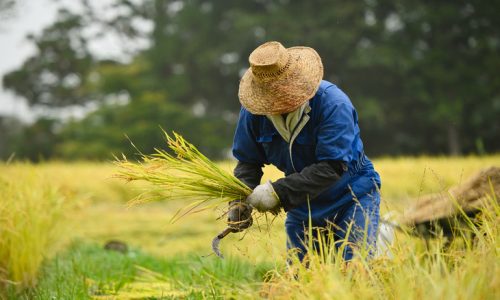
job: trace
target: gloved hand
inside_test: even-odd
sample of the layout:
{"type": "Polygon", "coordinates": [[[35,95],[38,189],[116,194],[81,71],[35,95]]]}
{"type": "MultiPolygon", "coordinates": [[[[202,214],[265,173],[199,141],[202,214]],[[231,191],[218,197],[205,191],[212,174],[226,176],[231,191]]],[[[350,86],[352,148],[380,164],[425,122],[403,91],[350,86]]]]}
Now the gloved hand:
{"type": "Polygon", "coordinates": [[[280,201],[278,196],[274,190],[270,180],[266,182],[257,186],[253,191],[247,198],[246,201],[255,208],[259,211],[262,212],[270,211],[275,214],[279,212],[280,206],[280,201]]]}
{"type": "Polygon", "coordinates": [[[227,224],[228,222],[228,227],[232,228],[236,232],[240,232],[249,227],[253,224],[253,220],[251,215],[252,211],[252,207],[248,204],[237,200],[238,201],[233,201],[229,204],[228,219],[227,224]]]}

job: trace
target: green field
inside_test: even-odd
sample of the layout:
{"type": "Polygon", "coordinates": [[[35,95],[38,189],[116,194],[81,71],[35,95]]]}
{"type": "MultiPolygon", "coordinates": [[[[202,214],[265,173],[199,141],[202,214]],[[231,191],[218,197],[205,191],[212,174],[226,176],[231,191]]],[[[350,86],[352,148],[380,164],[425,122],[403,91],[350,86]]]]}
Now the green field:
{"type": "MultiPolygon", "coordinates": [[[[247,233],[230,236],[221,243],[226,259],[222,260],[211,254],[210,244],[213,237],[226,226],[223,220],[216,220],[223,208],[188,216],[173,224],[169,221],[183,201],[166,203],[158,202],[129,207],[125,204],[144,187],[121,182],[111,177],[116,170],[115,165],[104,163],[67,163],[51,162],[37,165],[18,163],[0,165],[0,289],[0,299],[185,299],[233,299],[266,297],[276,299],[357,299],[361,298],[394,299],[493,299],[500,295],[500,231],[498,206],[485,213],[478,229],[482,234],[473,245],[458,241],[445,252],[442,246],[443,240],[437,239],[427,246],[421,239],[398,233],[393,249],[394,259],[381,258],[371,261],[368,265],[360,264],[346,270],[338,261],[331,263],[313,262],[308,269],[297,267],[294,271],[285,266],[284,214],[272,219],[261,218],[247,233]],[[102,245],[111,238],[127,242],[130,251],[126,254],[104,250],[102,245]]],[[[373,161],[382,178],[382,214],[391,211],[399,213],[412,201],[422,195],[445,191],[448,187],[461,182],[482,168],[500,164],[500,155],[481,157],[449,158],[384,158],[373,161]]],[[[282,175],[275,168],[266,167],[265,178],[276,179],[282,175]]],[[[233,163],[222,163],[229,171],[233,163]]]]}

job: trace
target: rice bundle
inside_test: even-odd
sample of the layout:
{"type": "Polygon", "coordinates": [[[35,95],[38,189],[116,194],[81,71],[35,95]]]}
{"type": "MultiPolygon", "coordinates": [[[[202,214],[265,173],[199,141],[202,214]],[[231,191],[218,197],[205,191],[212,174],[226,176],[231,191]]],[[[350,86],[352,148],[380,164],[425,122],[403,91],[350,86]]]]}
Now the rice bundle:
{"type": "Polygon", "coordinates": [[[178,211],[173,217],[174,221],[188,214],[195,213],[231,201],[244,199],[253,191],[231,173],[224,170],[205,156],[193,145],[188,142],[180,135],[173,131],[173,137],[163,131],[169,148],[174,154],[162,149],[155,149],[155,153],[150,155],[141,154],[141,162],[137,163],[130,162],[124,157],[116,162],[120,169],[116,177],[129,181],[143,181],[149,183],[153,186],[129,203],[133,204],[153,200],[166,200],[183,199],[190,203],[178,211]]]}

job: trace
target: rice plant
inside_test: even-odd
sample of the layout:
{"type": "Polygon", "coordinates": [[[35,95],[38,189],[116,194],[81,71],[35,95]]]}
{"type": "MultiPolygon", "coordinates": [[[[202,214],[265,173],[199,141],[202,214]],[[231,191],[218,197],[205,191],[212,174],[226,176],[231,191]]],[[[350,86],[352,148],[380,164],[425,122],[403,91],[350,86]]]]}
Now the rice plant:
{"type": "Polygon", "coordinates": [[[20,290],[27,287],[32,287],[36,284],[38,271],[44,259],[51,255],[58,246],[62,229],[66,205],[65,198],[59,193],[57,188],[43,179],[39,174],[31,172],[20,177],[14,177],[0,176],[0,193],[2,197],[0,204],[0,288],[0,298],[2,290],[20,290]]]}
{"type": "Polygon", "coordinates": [[[174,132],[172,137],[163,130],[169,149],[174,153],[161,149],[155,149],[155,153],[150,155],[141,154],[141,161],[137,163],[129,162],[126,157],[117,161],[119,169],[118,173],[115,177],[123,179],[128,182],[133,181],[142,181],[150,184],[144,192],[132,200],[131,204],[154,200],[171,200],[180,199],[188,202],[173,218],[174,221],[188,214],[199,212],[212,207],[235,200],[243,200],[253,191],[230,173],[226,171],[203,155],[195,146],[189,143],[180,135],[174,132]]]}
{"type": "MultiPolygon", "coordinates": [[[[498,223],[500,219],[500,206],[493,192],[488,200],[490,204],[483,209],[479,217],[475,221],[465,216],[456,216],[466,218],[467,228],[461,229],[474,233],[473,242],[459,238],[450,243],[445,237],[440,236],[428,241],[415,237],[406,230],[399,232],[391,249],[394,257],[378,257],[370,260],[361,252],[349,265],[340,260],[342,245],[339,250],[331,244],[326,244],[323,235],[318,235],[316,251],[309,251],[306,265],[295,260],[290,267],[271,271],[269,282],[263,284],[258,296],[274,299],[494,299],[498,297],[500,290],[499,280],[500,276],[499,243],[500,233],[498,223]]],[[[308,239],[307,248],[312,249],[312,243],[308,239]]],[[[337,241],[345,246],[346,241],[337,241]]],[[[311,229],[309,235],[313,234],[311,229]]]]}
{"type": "MultiPolygon", "coordinates": [[[[242,240],[236,235],[227,238],[235,243],[223,243],[226,261],[208,255],[207,242],[219,228],[210,210],[197,214],[195,222],[164,225],[165,219],[188,201],[158,202],[126,210],[121,203],[133,197],[128,185],[108,179],[117,168],[113,165],[84,162],[72,163],[50,162],[36,165],[22,164],[0,164],[1,191],[0,210],[0,240],[4,241],[8,212],[11,207],[19,206],[23,198],[42,199],[40,191],[51,190],[56,197],[40,206],[33,206],[31,218],[51,216],[53,207],[78,224],[72,228],[72,235],[78,235],[82,240],[47,262],[38,276],[38,285],[24,294],[16,294],[12,299],[85,299],[96,296],[94,287],[122,287],[118,292],[144,291],[148,284],[157,279],[145,279],[135,271],[134,264],[152,270],[168,278],[168,285],[181,295],[194,291],[188,298],[247,299],[461,299],[496,299],[500,293],[500,226],[500,208],[497,197],[474,223],[476,229],[468,228],[476,237],[468,243],[459,238],[448,246],[445,237],[434,238],[427,243],[407,232],[398,232],[391,248],[393,258],[380,257],[367,262],[359,260],[347,267],[337,257],[341,256],[337,250],[326,247],[310,260],[309,267],[295,263],[291,268],[286,266],[284,219],[280,217],[266,230],[250,229],[242,240]],[[111,237],[127,241],[133,251],[128,255],[107,252],[101,245],[111,237]],[[61,192],[72,202],[86,203],[85,207],[74,212],[68,211],[66,203],[50,206],[46,203],[56,204],[61,192]]],[[[374,160],[377,168],[383,176],[382,206],[391,211],[426,194],[443,192],[448,186],[458,183],[486,165],[499,165],[499,154],[493,156],[458,158],[391,158],[374,160]]],[[[0,257],[1,272],[0,295],[4,286],[22,286],[6,275],[5,252],[0,257]]],[[[266,167],[264,180],[275,180],[284,175],[277,169],[266,167]]],[[[52,240],[59,239],[64,219],[58,219],[52,240]]],[[[54,243],[48,243],[45,258],[53,252],[54,243]]],[[[217,164],[226,170],[233,166],[231,161],[217,164]]],[[[162,293],[159,287],[155,296],[161,299],[162,293]]],[[[41,230],[31,238],[40,239],[41,230]]],[[[5,251],[5,244],[0,244],[0,251],[5,251]]],[[[109,298],[119,298],[110,292],[109,298]]],[[[157,200],[160,194],[151,194],[157,200]]],[[[56,214],[55,221],[62,214],[56,214]]]]}

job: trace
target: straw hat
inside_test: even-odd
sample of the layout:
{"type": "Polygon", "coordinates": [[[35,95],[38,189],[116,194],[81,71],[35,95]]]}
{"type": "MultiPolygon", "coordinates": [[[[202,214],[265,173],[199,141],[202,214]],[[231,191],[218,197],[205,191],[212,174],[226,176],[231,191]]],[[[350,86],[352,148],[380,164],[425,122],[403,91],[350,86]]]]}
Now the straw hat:
{"type": "Polygon", "coordinates": [[[307,47],[297,47],[285,48],[280,42],[272,41],[261,45],[252,52],[249,57],[250,67],[245,73],[239,84],[239,100],[244,107],[253,114],[262,115],[271,115],[288,113],[299,107],[313,97],[319,86],[323,76],[323,67],[320,56],[314,49],[307,47]]]}

